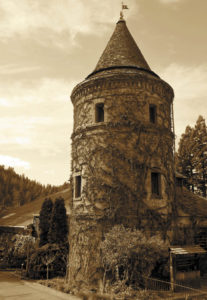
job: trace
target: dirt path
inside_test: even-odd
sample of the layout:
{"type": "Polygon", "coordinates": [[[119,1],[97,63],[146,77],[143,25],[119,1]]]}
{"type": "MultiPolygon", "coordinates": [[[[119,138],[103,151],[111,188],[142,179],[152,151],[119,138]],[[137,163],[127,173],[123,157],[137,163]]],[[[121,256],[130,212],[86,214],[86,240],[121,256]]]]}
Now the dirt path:
{"type": "Polygon", "coordinates": [[[72,296],[71,295],[62,293],[33,282],[25,281],[21,280],[17,277],[15,276],[13,272],[0,271],[0,300],[48,300],[46,299],[53,300],[65,299],[70,300],[76,300],[80,299],[80,298],[72,296]]]}

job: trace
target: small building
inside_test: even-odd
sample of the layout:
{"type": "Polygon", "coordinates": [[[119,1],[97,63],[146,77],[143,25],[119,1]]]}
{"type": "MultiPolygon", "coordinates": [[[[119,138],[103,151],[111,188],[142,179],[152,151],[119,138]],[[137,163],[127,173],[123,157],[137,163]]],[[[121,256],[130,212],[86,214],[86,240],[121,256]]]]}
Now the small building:
{"type": "Polygon", "coordinates": [[[40,223],[39,216],[40,218],[39,214],[33,214],[33,223],[34,229],[38,237],[39,237],[39,221],[40,223]]]}
{"type": "Polygon", "coordinates": [[[174,291],[178,291],[183,288],[175,285],[178,284],[182,286],[188,286],[192,288],[200,288],[202,271],[202,262],[207,259],[207,251],[198,245],[190,245],[186,246],[174,246],[170,247],[170,266],[171,288],[174,291]]]}
{"type": "Polygon", "coordinates": [[[176,186],[182,188],[183,187],[185,183],[186,177],[180,173],[176,171],[175,173],[176,181],[176,186]]]}

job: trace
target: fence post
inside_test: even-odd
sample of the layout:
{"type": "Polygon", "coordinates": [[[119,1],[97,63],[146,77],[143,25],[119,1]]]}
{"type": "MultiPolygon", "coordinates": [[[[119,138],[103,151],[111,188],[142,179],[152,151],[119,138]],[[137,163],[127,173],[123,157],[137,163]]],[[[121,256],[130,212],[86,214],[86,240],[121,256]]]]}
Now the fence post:
{"type": "Polygon", "coordinates": [[[174,292],[174,277],[173,262],[173,256],[170,250],[170,277],[171,287],[171,291],[174,292]]]}

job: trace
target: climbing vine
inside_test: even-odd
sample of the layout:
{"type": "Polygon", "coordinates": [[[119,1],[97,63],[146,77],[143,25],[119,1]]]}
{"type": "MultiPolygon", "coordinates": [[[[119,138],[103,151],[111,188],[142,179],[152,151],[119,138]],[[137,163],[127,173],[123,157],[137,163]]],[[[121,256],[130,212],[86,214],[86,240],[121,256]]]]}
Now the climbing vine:
{"type": "MultiPolygon", "coordinates": [[[[83,200],[77,208],[77,212],[80,213],[86,208],[90,214],[97,218],[101,218],[106,217],[112,220],[123,222],[125,220],[126,224],[130,221],[136,226],[147,226],[151,229],[159,228],[166,232],[170,224],[170,220],[172,208],[171,207],[173,196],[173,174],[172,137],[169,131],[169,122],[168,127],[157,125],[153,127],[148,123],[139,121],[138,114],[142,113],[147,105],[147,97],[140,93],[138,96],[142,101],[136,101],[132,99],[132,95],[125,100],[121,99],[114,101],[110,99],[105,99],[105,106],[110,114],[110,119],[107,123],[99,125],[94,129],[87,128],[77,131],[73,139],[73,168],[79,170],[82,164],[84,171],[82,175],[85,180],[82,197],[83,200]],[[163,199],[157,199],[157,202],[147,198],[149,184],[147,183],[149,171],[152,167],[158,165],[165,181],[165,190],[163,191],[163,199]],[[148,220],[148,225],[142,222],[143,219],[148,220]]],[[[89,103],[81,111],[81,123],[87,119],[90,114],[89,103]]],[[[159,117],[159,124],[165,124],[167,109],[162,105],[162,109],[159,117]]]]}
{"type": "Polygon", "coordinates": [[[126,227],[141,229],[151,232],[159,232],[165,240],[172,221],[172,203],[174,199],[174,181],[173,158],[173,137],[170,127],[170,99],[161,99],[159,95],[153,94],[146,90],[131,86],[124,85],[120,91],[113,81],[110,90],[96,89],[95,93],[73,99],[75,110],[74,132],[72,136],[72,175],[81,173],[83,187],[80,199],[74,199],[72,211],[70,245],[70,275],[71,281],[83,282],[87,279],[94,282],[103,276],[100,258],[100,241],[104,239],[104,235],[115,225],[122,224],[126,227]],[[150,173],[154,170],[162,175],[162,196],[156,197],[151,195],[150,173]],[[94,109],[96,101],[104,102],[105,122],[94,123],[94,109]],[[157,105],[157,124],[150,124],[148,116],[150,103],[157,105]]]}

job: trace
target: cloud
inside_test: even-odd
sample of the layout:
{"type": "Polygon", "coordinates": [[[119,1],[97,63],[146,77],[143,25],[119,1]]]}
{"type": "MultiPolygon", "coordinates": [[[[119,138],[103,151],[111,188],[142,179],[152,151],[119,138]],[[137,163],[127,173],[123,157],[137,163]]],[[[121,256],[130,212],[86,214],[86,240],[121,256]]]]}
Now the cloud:
{"type": "Polygon", "coordinates": [[[0,143],[1,147],[3,145],[13,144],[22,145],[26,145],[30,143],[30,139],[28,137],[16,136],[11,137],[11,136],[9,137],[7,136],[3,133],[1,133],[0,136],[0,143]]]}
{"type": "Polygon", "coordinates": [[[72,90],[76,83],[75,81],[67,81],[63,79],[49,78],[43,78],[36,80],[17,80],[12,82],[12,90],[11,87],[11,80],[4,80],[2,85],[0,85],[0,105],[5,106],[13,106],[13,107],[17,106],[21,107],[28,104],[35,105],[42,103],[43,105],[47,103],[51,104],[51,108],[54,103],[56,103],[57,109],[60,102],[65,103],[69,101],[69,97],[72,90]]]}
{"type": "Polygon", "coordinates": [[[184,132],[187,125],[194,126],[197,119],[199,115],[207,116],[207,108],[206,104],[207,86],[206,84],[207,80],[207,65],[201,65],[196,67],[180,65],[175,63],[173,63],[164,70],[160,72],[161,77],[173,87],[175,94],[174,106],[175,124],[175,128],[177,136],[178,136],[177,141],[182,133],[184,132]]]}
{"type": "Polygon", "coordinates": [[[0,98],[0,106],[9,107],[10,106],[10,102],[6,99],[2,98],[0,98]]]}
{"type": "Polygon", "coordinates": [[[44,78],[39,80],[31,80],[13,81],[11,86],[11,81],[4,80],[0,86],[0,99],[4,99],[0,103],[0,154],[2,158],[0,162],[5,165],[15,167],[15,171],[19,173],[24,173],[31,178],[35,178],[42,182],[46,183],[61,184],[69,177],[70,167],[70,136],[72,132],[73,114],[73,109],[69,96],[75,84],[75,82],[51,78],[44,78]],[[30,169],[25,169],[29,166],[21,162],[30,162],[30,169]],[[43,171],[54,170],[54,175],[43,171]],[[18,157],[19,160],[9,159],[18,157]]]}
{"type": "Polygon", "coordinates": [[[92,0],[88,2],[81,0],[35,0],[37,1],[29,0],[24,0],[18,1],[8,0],[0,2],[0,22],[1,30],[0,35],[5,38],[11,37],[11,36],[16,34],[21,35],[27,35],[36,30],[40,31],[45,28],[49,28],[56,33],[60,33],[64,31],[68,31],[73,39],[77,32],[87,33],[92,32],[95,34],[103,34],[103,30],[107,24],[116,21],[117,17],[117,13],[120,9],[120,5],[119,1],[114,1],[111,4],[111,0],[102,1],[92,0]]]}
{"type": "Polygon", "coordinates": [[[203,65],[195,67],[179,65],[175,63],[171,63],[161,74],[163,79],[170,83],[173,87],[175,91],[175,97],[180,99],[183,100],[188,100],[197,99],[201,97],[205,97],[207,93],[207,84],[206,86],[207,78],[207,66],[203,65]]]}
{"type": "Polygon", "coordinates": [[[182,0],[159,0],[161,3],[166,4],[178,3],[184,1],[182,0]]]}
{"type": "MultiPolygon", "coordinates": [[[[0,46],[1,50],[0,65],[0,155],[5,158],[13,157],[20,160],[7,159],[7,164],[12,166],[21,162],[30,162],[30,169],[25,170],[25,165],[17,167],[19,172],[24,172],[31,178],[35,178],[46,183],[62,183],[69,177],[70,169],[70,137],[73,127],[73,109],[70,99],[70,95],[73,87],[92,71],[103,49],[99,42],[101,37],[104,49],[103,37],[107,33],[111,34],[113,25],[118,19],[121,5],[119,0],[108,0],[102,1],[92,0],[88,1],[82,0],[23,0],[19,1],[8,0],[0,2],[0,46]]],[[[136,13],[132,4],[126,13],[126,17],[136,13]]]]}
{"type": "Polygon", "coordinates": [[[10,156],[4,155],[0,155],[0,165],[8,166],[13,167],[23,167],[25,169],[29,169],[30,167],[30,163],[26,161],[24,161],[18,158],[10,156]]]}
{"type": "Polygon", "coordinates": [[[1,65],[0,68],[0,75],[8,75],[22,73],[28,72],[32,72],[40,69],[41,68],[37,66],[27,67],[23,67],[16,64],[9,64],[5,65],[1,65]]]}

